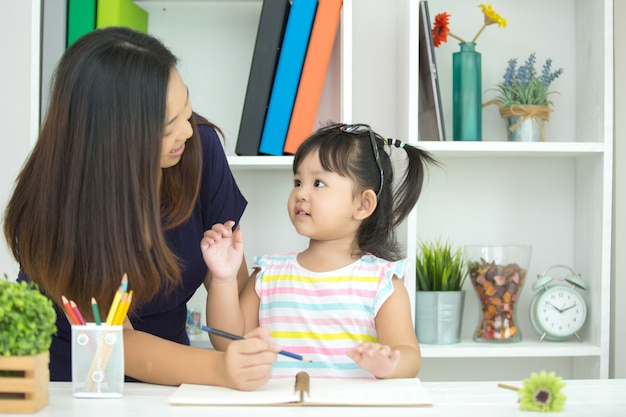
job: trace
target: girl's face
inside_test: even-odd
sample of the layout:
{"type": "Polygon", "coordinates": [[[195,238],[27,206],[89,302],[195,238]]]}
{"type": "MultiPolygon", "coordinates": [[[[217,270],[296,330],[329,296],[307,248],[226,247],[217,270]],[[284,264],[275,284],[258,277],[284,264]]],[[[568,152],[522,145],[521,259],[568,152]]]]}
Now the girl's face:
{"type": "Polygon", "coordinates": [[[355,183],[351,179],[323,169],[319,160],[318,152],[313,152],[303,159],[294,176],[294,187],[291,192],[288,202],[288,210],[291,221],[299,234],[315,240],[332,240],[344,238],[353,240],[361,221],[356,219],[355,215],[360,205],[360,197],[355,195],[355,183]]]}
{"type": "Polygon", "coordinates": [[[191,137],[193,132],[190,120],[192,114],[192,110],[187,88],[176,69],[172,69],[167,91],[166,104],[166,118],[160,163],[160,168],[168,168],[178,164],[185,149],[185,142],[191,137]]]}

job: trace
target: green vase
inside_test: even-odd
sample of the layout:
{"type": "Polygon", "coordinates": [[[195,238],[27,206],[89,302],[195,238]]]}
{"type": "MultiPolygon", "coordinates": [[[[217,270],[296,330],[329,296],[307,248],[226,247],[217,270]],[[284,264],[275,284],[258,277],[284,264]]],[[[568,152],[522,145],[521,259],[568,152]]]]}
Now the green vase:
{"type": "Polygon", "coordinates": [[[482,137],[482,105],[481,64],[481,54],[475,50],[476,43],[472,42],[460,42],[460,51],[453,53],[453,137],[454,141],[480,141],[482,137]]]}

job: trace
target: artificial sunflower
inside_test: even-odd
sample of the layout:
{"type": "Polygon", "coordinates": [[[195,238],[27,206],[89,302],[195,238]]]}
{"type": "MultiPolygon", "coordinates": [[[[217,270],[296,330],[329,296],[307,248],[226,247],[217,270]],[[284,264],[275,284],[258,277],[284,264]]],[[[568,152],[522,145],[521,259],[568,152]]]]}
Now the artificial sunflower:
{"type": "MultiPolygon", "coordinates": [[[[464,39],[450,32],[449,25],[449,18],[451,15],[446,12],[443,12],[436,15],[432,31],[433,37],[433,41],[435,48],[447,42],[447,35],[454,38],[461,42],[466,42],[464,39]]],[[[507,24],[506,19],[502,17],[494,11],[491,4],[480,4],[479,6],[484,16],[484,20],[483,25],[472,39],[471,42],[475,42],[487,26],[494,24],[498,24],[499,27],[505,28],[507,24]]]]}
{"type": "Polygon", "coordinates": [[[543,412],[554,411],[562,411],[567,397],[560,391],[566,384],[561,377],[557,377],[554,372],[548,373],[542,371],[538,374],[533,372],[529,379],[523,380],[523,388],[518,390],[520,406],[520,410],[539,411],[543,412]]]}

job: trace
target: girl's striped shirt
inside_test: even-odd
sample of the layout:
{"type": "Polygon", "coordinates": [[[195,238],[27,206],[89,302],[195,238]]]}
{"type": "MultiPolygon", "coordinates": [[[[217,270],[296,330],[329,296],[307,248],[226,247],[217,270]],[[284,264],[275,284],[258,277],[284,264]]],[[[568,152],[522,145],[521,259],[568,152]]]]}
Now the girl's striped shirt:
{"type": "Polygon", "coordinates": [[[258,271],[255,286],[256,292],[260,299],[259,324],[268,327],[274,340],[286,350],[306,357],[313,362],[303,362],[279,355],[272,369],[272,377],[289,377],[304,369],[313,377],[373,378],[372,374],[358,367],[345,353],[347,349],[355,347],[364,342],[378,342],[374,319],[380,308],[393,292],[392,277],[404,278],[405,259],[393,263],[367,253],[355,262],[338,270],[327,272],[313,272],[301,267],[297,261],[297,252],[261,256],[254,259],[253,265],[258,271]]]}

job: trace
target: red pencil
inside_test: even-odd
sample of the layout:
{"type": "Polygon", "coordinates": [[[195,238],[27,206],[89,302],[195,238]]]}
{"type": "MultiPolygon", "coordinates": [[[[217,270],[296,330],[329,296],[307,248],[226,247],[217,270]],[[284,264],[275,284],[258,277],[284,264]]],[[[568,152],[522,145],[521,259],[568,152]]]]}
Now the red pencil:
{"type": "Polygon", "coordinates": [[[62,294],[62,299],[63,305],[70,320],[71,324],[79,325],[81,323],[80,322],[75,312],[71,306],[67,298],[63,295],[62,294]]]}
{"type": "Polygon", "coordinates": [[[72,309],[75,313],[78,320],[79,324],[84,325],[86,323],[78,307],[74,301],[70,300],[70,304],[72,309]]]}

